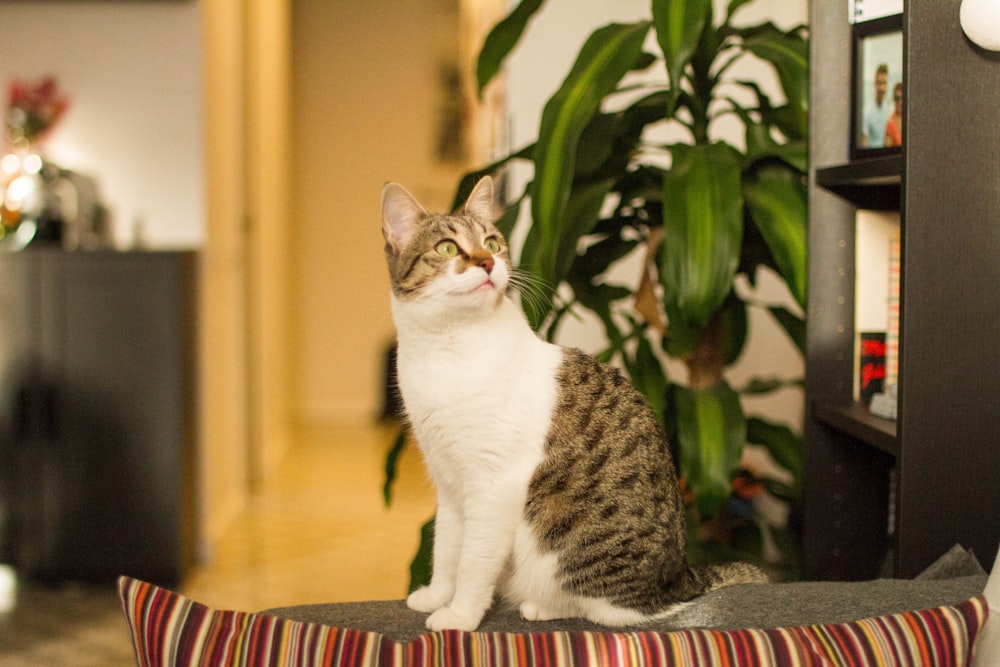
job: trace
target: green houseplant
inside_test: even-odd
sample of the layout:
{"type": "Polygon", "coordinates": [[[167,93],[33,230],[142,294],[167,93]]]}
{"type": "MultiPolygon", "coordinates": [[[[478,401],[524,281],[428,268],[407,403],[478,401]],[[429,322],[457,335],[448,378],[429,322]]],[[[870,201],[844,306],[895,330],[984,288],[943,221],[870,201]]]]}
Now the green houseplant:
{"type": "MultiPolygon", "coordinates": [[[[465,177],[457,190],[456,204],[462,202],[476,180],[516,160],[533,163],[534,178],[510,205],[499,224],[508,236],[522,208],[530,209],[530,225],[517,263],[541,289],[523,304],[528,318],[541,334],[553,339],[564,319],[584,309],[599,317],[609,344],[601,357],[621,364],[658,413],[676,452],[680,473],[692,497],[695,557],[728,557],[733,543],[731,530],[696,530],[712,523],[729,523],[733,485],[746,441],[762,444],[794,477],[792,485],[756,480],[787,500],[796,498],[800,469],[800,440],[788,427],[744,414],[740,394],[767,392],[800,380],[770,377],[733,388],[725,371],[740,355],[747,336],[747,308],[766,307],[801,351],[804,344],[804,321],[785,307],[763,306],[742,298],[734,286],[739,276],[754,285],[762,266],[778,274],[803,312],[806,296],[806,149],[808,89],[808,52],[805,26],[783,31],[770,22],[742,28],[732,23],[735,12],[753,0],[732,0],[719,21],[709,0],[652,0],[650,20],[599,27],[585,41],[570,72],[543,109],[536,143],[465,177]],[[775,103],[758,82],[732,78],[733,65],[750,56],[772,66],[785,99],[775,103]],[[610,283],[608,267],[632,252],[644,253],[646,270],[638,288],[610,283]],[[716,122],[728,116],[742,124],[744,142],[739,146],[716,137],[716,122]],[[705,550],[707,532],[725,536],[713,555],[705,550]],[[654,127],[666,127],[681,140],[657,141],[654,127]],[[648,35],[655,35],[658,53],[647,52],[648,35]],[[668,369],[680,366],[684,377],[673,378],[668,369]]],[[[545,0],[523,0],[489,34],[479,55],[477,75],[480,92],[494,77],[545,0]]],[[[395,451],[387,463],[387,501],[395,451]]],[[[414,577],[419,580],[426,565],[415,561],[414,577]]]]}

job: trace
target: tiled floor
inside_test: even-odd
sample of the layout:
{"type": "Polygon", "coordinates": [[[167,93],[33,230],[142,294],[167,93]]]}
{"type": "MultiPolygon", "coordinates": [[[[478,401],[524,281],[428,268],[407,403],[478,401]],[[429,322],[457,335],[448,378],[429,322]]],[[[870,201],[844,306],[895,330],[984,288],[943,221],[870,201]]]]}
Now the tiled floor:
{"type": "MultiPolygon", "coordinates": [[[[275,607],[324,602],[403,598],[407,591],[409,562],[416,549],[420,526],[433,514],[433,491],[414,446],[400,460],[392,507],[386,508],[382,498],[385,455],[396,435],[392,428],[348,427],[302,432],[288,457],[222,538],[209,562],[191,573],[180,589],[189,597],[216,608],[258,611],[275,607]]],[[[125,667],[134,663],[126,628],[113,588],[69,585],[52,589],[27,584],[19,593],[19,604],[12,613],[0,614],[0,665],[15,667],[125,667]]]]}
{"type": "Polygon", "coordinates": [[[302,431],[295,448],[223,538],[208,564],[196,570],[181,589],[186,595],[214,607],[253,611],[282,606],[327,602],[403,598],[407,592],[409,562],[416,550],[420,527],[434,512],[433,491],[415,447],[408,447],[400,461],[392,506],[386,509],[382,496],[385,455],[396,435],[393,427],[355,427],[302,431]]]}

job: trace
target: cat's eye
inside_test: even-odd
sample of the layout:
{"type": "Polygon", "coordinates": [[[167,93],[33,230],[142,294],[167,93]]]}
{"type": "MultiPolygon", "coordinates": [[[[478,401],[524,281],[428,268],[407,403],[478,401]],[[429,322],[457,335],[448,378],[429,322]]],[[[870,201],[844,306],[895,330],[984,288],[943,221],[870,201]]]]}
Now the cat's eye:
{"type": "Polygon", "coordinates": [[[438,243],[435,247],[436,250],[441,256],[449,258],[455,257],[460,253],[457,244],[453,241],[449,240],[445,240],[438,243]]]}
{"type": "Polygon", "coordinates": [[[500,252],[501,248],[500,243],[495,237],[491,237],[486,239],[484,243],[484,247],[489,253],[494,254],[500,252]]]}

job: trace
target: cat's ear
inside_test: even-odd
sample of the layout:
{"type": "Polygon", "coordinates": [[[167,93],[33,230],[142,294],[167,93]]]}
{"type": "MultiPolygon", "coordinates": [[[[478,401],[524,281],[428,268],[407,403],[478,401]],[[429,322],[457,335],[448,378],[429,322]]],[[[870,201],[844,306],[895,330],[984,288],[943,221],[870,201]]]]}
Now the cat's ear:
{"type": "Polygon", "coordinates": [[[412,236],[420,219],[429,214],[407,190],[397,183],[387,183],[384,187],[382,193],[381,214],[383,235],[388,245],[397,252],[401,251],[407,244],[412,236]]]}
{"type": "Polygon", "coordinates": [[[480,179],[476,184],[465,203],[464,208],[464,212],[490,221],[494,220],[493,179],[488,175],[480,179]]]}

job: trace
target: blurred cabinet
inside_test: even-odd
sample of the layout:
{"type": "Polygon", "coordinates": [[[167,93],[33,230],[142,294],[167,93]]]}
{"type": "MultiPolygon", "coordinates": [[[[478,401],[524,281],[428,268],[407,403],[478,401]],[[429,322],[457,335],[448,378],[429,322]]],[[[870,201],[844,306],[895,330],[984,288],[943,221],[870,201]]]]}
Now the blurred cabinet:
{"type": "Polygon", "coordinates": [[[170,584],[178,582],[194,559],[196,522],[195,306],[196,256],[193,252],[73,252],[30,250],[0,256],[0,493],[5,515],[2,560],[12,561],[24,575],[39,579],[109,581],[121,573],[170,584]]]}

